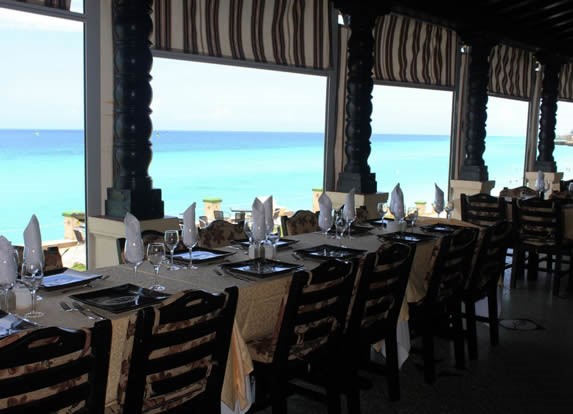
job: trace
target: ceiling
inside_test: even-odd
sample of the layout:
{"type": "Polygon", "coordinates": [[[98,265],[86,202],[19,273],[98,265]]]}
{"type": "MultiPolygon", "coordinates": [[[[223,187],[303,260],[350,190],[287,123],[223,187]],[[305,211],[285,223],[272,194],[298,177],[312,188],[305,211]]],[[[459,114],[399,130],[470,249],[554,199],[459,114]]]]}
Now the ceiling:
{"type": "Polygon", "coordinates": [[[569,61],[573,61],[573,0],[427,0],[377,0],[394,12],[456,29],[463,37],[463,33],[470,32],[491,36],[496,40],[510,45],[524,48],[536,52],[541,51],[555,55],[569,61]]]}

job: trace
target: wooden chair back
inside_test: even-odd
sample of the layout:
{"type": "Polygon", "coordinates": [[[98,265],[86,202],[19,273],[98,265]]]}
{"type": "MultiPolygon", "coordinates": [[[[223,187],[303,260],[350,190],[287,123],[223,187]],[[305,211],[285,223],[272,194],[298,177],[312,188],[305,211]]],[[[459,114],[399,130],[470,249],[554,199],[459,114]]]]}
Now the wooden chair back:
{"type": "Polygon", "coordinates": [[[526,243],[543,245],[560,244],[563,238],[564,225],[560,201],[555,199],[545,200],[535,198],[514,201],[512,213],[517,241],[526,243]]]}
{"type": "Polygon", "coordinates": [[[480,193],[472,195],[461,194],[460,198],[461,208],[461,216],[462,220],[480,226],[489,226],[498,222],[505,220],[507,215],[506,206],[506,202],[504,197],[496,197],[483,193],[480,193]]]}
{"type": "Polygon", "coordinates": [[[206,228],[200,228],[198,233],[199,237],[198,246],[202,247],[211,248],[226,246],[230,245],[234,241],[247,239],[242,223],[233,223],[223,220],[213,220],[206,228]]]}
{"type": "Polygon", "coordinates": [[[538,197],[540,193],[536,190],[526,186],[520,186],[512,189],[505,188],[500,191],[499,197],[508,197],[514,199],[518,199],[526,197],[538,197]]]}
{"type": "Polygon", "coordinates": [[[291,217],[285,216],[281,216],[281,230],[283,236],[294,235],[319,231],[317,215],[315,212],[308,210],[297,210],[291,217]]]}
{"type": "Polygon", "coordinates": [[[133,343],[131,355],[124,355],[124,363],[128,364],[127,374],[120,377],[119,399],[125,413],[178,412],[220,413],[221,394],[236,309],[238,291],[237,287],[229,287],[220,295],[198,290],[184,291],[174,295],[156,307],[149,307],[139,310],[134,326],[128,330],[134,334],[128,341],[133,343]]]}
{"type": "MultiPolygon", "coordinates": [[[[44,272],[47,272],[63,268],[63,264],[62,257],[57,246],[52,246],[43,249],[44,259],[44,272]]],[[[14,248],[18,254],[18,269],[21,269],[23,258],[24,246],[18,245],[14,246],[14,248]]]]}
{"type": "Polygon", "coordinates": [[[8,414],[25,413],[53,413],[57,412],[99,414],[104,413],[111,335],[111,324],[108,319],[96,323],[93,328],[79,329],[75,330],[56,327],[48,327],[21,331],[0,339],[0,412],[8,414]]]}

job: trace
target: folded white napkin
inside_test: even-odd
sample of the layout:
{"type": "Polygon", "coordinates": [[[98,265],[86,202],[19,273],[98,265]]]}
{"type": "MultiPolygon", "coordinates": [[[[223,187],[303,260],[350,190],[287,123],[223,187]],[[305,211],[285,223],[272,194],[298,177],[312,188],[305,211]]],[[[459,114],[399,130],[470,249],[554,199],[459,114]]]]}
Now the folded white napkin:
{"type": "Polygon", "coordinates": [[[544,191],[545,189],[545,185],[544,172],[538,169],[537,176],[535,184],[535,187],[537,191],[544,191]]]}
{"type": "Polygon", "coordinates": [[[17,275],[17,263],[15,254],[14,249],[11,243],[4,236],[0,236],[0,286],[6,287],[10,287],[15,283],[17,275]]]}
{"type": "Polygon", "coordinates": [[[183,222],[182,239],[185,246],[192,248],[198,241],[198,230],[196,225],[195,218],[196,202],[193,202],[185,211],[183,214],[183,222]]]}
{"type": "Polygon", "coordinates": [[[274,228],[273,209],[273,199],[272,195],[268,197],[267,197],[265,201],[263,202],[265,219],[266,231],[267,234],[272,232],[274,228]]]}
{"type": "Polygon", "coordinates": [[[405,214],[404,203],[404,196],[399,184],[398,182],[392,191],[391,195],[390,210],[394,216],[396,220],[400,220],[404,218],[405,214]]]}
{"type": "Polygon", "coordinates": [[[345,202],[343,208],[343,216],[346,220],[350,221],[354,220],[356,216],[355,203],[355,190],[354,188],[346,195],[345,200],[345,202]]]}
{"type": "Polygon", "coordinates": [[[443,211],[445,204],[444,194],[443,189],[442,191],[436,183],[435,186],[435,196],[434,201],[435,209],[438,211],[443,211]]]}
{"type": "Polygon", "coordinates": [[[128,263],[139,263],[143,261],[144,257],[144,252],[143,241],[141,235],[141,229],[139,221],[133,214],[127,212],[124,218],[125,233],[126,237],[125,252],[125,258],[128,263]]]}
{"type": "Polygon", "coordinates": [[[263,241],[266,237],[266,228],[265,209],[263,204],[260,199],[256,198],[255,199],[252,205],[252,236],[254,241],[257,242],[263,241]]]}
{"type": "Polygon", "coordinates": [[[321,228],[331,227],[333,222],[332,211],[332,202],[330,198],[327,194],[323,192],[319,197],[318,201],[319,205],[320,212],[319,217],[319,223],[321,228]]]}
{"type": "Polygon", "coordinates": [[[37,217],[33,214],[28,224],[23,233],[24,243],[24,252],[23,261],[31,261],[43,263],[43,258],[42,241],[39,223],[37,217]]]}

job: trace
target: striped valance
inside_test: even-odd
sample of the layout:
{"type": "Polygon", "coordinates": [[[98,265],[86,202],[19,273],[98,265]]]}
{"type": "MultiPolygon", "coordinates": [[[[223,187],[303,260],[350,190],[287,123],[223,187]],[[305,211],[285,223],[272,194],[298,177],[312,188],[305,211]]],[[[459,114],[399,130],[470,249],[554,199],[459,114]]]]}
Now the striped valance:
{"type": "Polygon", "coordinates": [[[488,88],[488,92],[494,95],[499,95],[505,97],[528,99],[531,97],[535,66],[535,59],[533,53],[527,51],[522,49],[508,46],[503,44],[500,44],[493,47],[490,56],[490,76],[488,88]]]}
{"type": "Polygon", "coordinates": [[[386,15],[377,19],[375,30],[374,71],[374,76],[376,80],[408,83],[431,86],[453,88],[455,80],[455,64],[458,47],[458,35],[452,30],[439,26],[396,15],[386,15]]]}
{"type": "Polygon", "coordinates": [[[570,63],[562,65],[559,78],[559,99],[562,100],[573,102],[573,63],[570,63]]]}
{"type": "Polygon", "coordinates": [[[154,25],[153,43],[156,49],[205,56],[227,58],[236,60],[292,66],[301,68],[326,69],[330,67],[330,29],[331,23],[330,12],[331,8],[329,0],[156,0],[153,13],[154,25]]]}
{"type": "Polygon", "coordinates": [[[20,2],[47,7],[55,8],[69,11],[70,9],[71,0],[16,0],[20,2]]]}

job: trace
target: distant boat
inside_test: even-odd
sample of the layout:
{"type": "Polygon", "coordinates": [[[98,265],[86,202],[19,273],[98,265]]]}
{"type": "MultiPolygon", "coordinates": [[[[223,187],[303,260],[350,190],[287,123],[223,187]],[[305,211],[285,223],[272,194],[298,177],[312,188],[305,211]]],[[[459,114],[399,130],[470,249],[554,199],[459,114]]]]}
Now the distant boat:
{"type": "Polygon", "coordinates": [[[573,145],[573,130],[571,130],[569,134],[560,135],[556,137],[555,142],[556,145],[573,145]]]}

